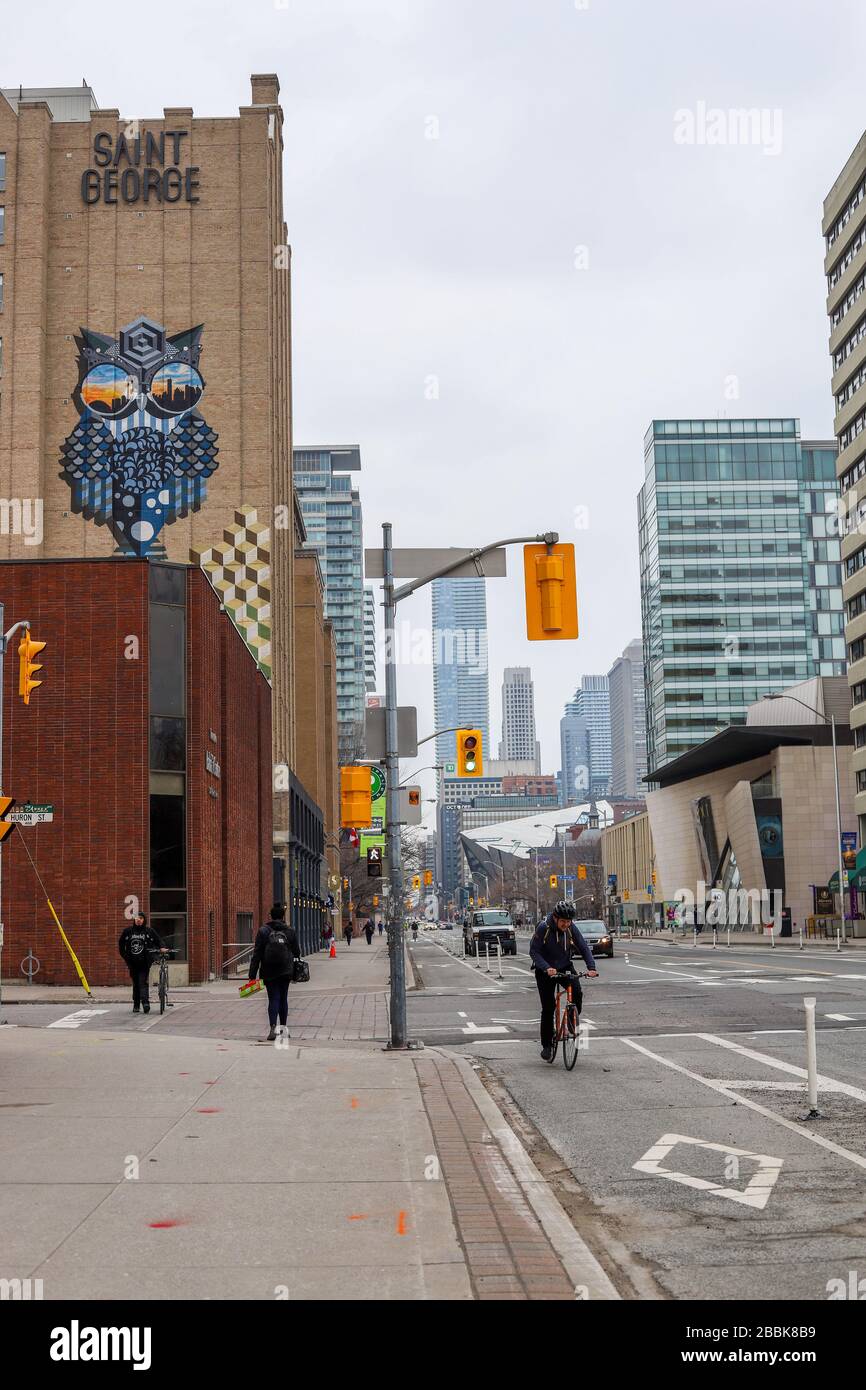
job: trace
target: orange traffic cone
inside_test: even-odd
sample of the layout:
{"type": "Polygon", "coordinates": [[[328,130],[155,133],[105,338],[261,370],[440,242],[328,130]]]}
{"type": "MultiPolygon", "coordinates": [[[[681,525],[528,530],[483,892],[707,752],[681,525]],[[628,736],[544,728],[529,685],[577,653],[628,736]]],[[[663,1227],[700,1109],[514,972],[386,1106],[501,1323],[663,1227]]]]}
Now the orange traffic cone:
{"type": "Polygon", "coordinates": [[[335,939],[332,938],[330,945],[329,958],[333,959],[337,957],[335,939]]]}

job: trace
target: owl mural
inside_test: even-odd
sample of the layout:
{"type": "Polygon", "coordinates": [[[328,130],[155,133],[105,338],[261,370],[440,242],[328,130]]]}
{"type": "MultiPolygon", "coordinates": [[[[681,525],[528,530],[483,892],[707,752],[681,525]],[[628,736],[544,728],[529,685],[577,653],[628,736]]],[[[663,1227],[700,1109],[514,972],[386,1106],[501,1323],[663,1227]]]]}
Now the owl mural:
{"type": "Polygon", "coordinates": [[[83,329],[76,339],[79,357],[79,383],[73,396],[81,418],[62,446],[62,472],[72,491],[72,511],[109,527],[121,550],[141,557],[148,553],[165,525],[200,508],[206,496],[206,479],[218,468],[217,436],[196,409],[206,386],[199,371],[202,325],[171,336],[156,322],[141,316],[121,330],[117,339],[83,329]]]}

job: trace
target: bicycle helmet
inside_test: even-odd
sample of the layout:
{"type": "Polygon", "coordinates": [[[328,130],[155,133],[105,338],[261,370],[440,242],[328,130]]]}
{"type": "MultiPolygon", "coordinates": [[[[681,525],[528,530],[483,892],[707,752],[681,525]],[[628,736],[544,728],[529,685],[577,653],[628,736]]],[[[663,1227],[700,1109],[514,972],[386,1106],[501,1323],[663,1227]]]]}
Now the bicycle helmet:
{"type": "Polygon", "coordinates": [[[553,910],[553,916],[560,919],[564,919],[573,920],[575,916],[575,908],[571,902],[564,900],[560,900],[555,906],[553,910]]]}

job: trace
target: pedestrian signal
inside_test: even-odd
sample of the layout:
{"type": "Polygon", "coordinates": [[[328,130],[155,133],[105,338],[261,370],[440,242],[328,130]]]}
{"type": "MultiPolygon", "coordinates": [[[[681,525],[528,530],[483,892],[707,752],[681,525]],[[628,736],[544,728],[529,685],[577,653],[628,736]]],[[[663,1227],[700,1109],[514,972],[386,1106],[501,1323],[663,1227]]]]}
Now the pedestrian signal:
{"type": "Polygon", "coordinates": [[[370,827],[372,823],[372,814],[371,767],[354,765],[341,767],[341,824],[342,828],[370,827]]]}

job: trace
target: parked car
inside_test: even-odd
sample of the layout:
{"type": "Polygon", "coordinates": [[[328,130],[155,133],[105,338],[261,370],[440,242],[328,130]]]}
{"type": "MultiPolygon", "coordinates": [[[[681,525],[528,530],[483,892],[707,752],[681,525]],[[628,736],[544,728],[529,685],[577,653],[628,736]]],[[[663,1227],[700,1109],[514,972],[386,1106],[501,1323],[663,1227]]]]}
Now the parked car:
{"type": "Polygon", "coordinates": [[[503,909],[485,909],[470,912],[464,920],[463,933],[464,955],[477,955],[485,953],[488,948],[492,951],[496,951],[498,942],[503,955],[517,955],[517,945],[514,924],[510,913],[503,909]]]}
{"type": "Polygon", "coordinates": [[[605,955],[612,958],[614,954],[613,945],[613,939],[606,924],[600,919],[575,920],[575,925],[582,934],[590,946],[594,957],[605,955]]]}

